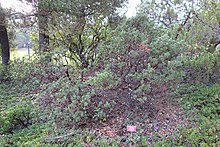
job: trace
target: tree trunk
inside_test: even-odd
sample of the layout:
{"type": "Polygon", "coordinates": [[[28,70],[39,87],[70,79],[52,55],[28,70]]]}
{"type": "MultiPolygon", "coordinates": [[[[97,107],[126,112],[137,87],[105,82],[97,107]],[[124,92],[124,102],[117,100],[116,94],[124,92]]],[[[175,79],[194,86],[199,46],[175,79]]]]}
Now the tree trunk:
{"type": "Polygon", "coordinates": [[[40,15],[38,19],[39,23],[38,21],[39,25],[39,46],[40,50],[44,52],[48,52],[49,38],[48,34],[47,36],[46,34],[46,30],[47,20],[46,16],[42,15],[41,16],[40,15]]]}
{"type": "Polygon", "coordinates": [[[10,54],[9,41],[7,31],[5,24],[5,15],[2,9],[0,8],[1,9],[0,12],[0,47],[2,51],[2,64],[7,65],[9,62],[10,58],[10,54]]]}
{"type": "Polygon", "coordinates": [[[47,11],[44,5],[46,4],[42,1],[44,0],[39,0],[38,5],[38,14],[39,12],[38,18],[39,34],[39,45],[40,51],[44,52],[48,52],[49,50],[48,51],[49,39],[49,35],[46,34],[47,30],[48,21],[47,14],[48,16],[47,11]]]}

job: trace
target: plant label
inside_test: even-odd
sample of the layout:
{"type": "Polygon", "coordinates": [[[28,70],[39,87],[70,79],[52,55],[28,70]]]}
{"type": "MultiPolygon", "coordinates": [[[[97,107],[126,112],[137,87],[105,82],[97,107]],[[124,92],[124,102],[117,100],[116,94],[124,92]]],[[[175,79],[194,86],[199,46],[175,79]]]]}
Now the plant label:
{"type": "Polygon", "coordinates": [[[136,126],[127,126],[127,131],[130,132],[136,132],[136,126]]]}

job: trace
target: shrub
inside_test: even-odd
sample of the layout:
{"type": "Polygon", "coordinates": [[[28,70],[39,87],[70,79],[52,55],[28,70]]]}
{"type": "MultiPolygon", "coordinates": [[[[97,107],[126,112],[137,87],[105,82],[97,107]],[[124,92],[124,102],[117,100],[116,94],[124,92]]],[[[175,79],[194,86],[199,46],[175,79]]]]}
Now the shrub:
{"type": "Polygon", "coordinates": [[[200,83],[204,84],[215,83],[219,82],[220,78],[219,74],[220,70],[220,51],[218,50],[217,50],[212,53],[205,51],[192,58],[187,64],[187,70],[188,68],[187,75],[187,79],[189,83],[200,83]]]}
{"type": "Polygon", "coordinates": [[[117,84],[115,84],[115,89],[122,89],[131,95],[130,97],[140,99],[148,97],[148,95],[152,95],[159,94],[163,93],[163,87],[168,87],[177,82],[179,82],[183,73],[179,72],[183,65],[185,58],[184,52],[186,45],[183,40],[178,42],[167,35],[165,35],[163,31],[155,27],[148,19],[142,16],[138,16],[127,21],[123,24],[113,31],[113,37],[108,43],[103,45],[100,53],[101,57],[98,63],[106,66],[105,72],[110,73],[114,78],[112,79],[117,79],[117,84]],[[144,25],[137,23],[145,21],[144,25]]]}
{"type": "Polygon", "coordinates": [[[26,99],[22,99],[21,101],[14,103],[10,104],[9,106],[5,108],[5,110],[0,112],[0,133],[13,133],[11,132],[17,129],[24,128],[28,127],[32,123],[35,113],[33,106],[30,101],[29,101],[26,99]]]}
{"type": "MultiPolygon", "coordinates": [[[[12,133],[14,134],[5,134],[0,136],[1,147],[2,146],[38,146],[47,145],[43,141],[44,138],[48,137],[49,133],[51,130],[49,125],[44,123],[45,124],[34,124],[26,128],[20,130],[16,130],[12,133]]],[[[49,145],[53,145],[52,143],[49,145]]]]}
{"type": "Polygon", "coordinates": [[[6,66],[1,64],[0,67],[0,82],[10,81],[10,73],[9,66],[6,66]]]}
{"type": "Polygon", "coordinates": [[[185,84],[187,85],[183,85],[178,89],[177,93],[177,97],[181,97],[182,101],[181,101],[185,109],[188,113],[189,114],[194,114],[192,120],[195,123],[188,129],[181,129],[181,134],[179,142],[180,142],[187,145],[194,146],[200,145],[209,146],[218,146],[220,142],[219,138],[220,138],[219,134],[220,130],[220,98],[219,100],[220,94],[220,85],[218,84],[209,85],[209,86],[202,85],[196,84],[198,85],[193,85],[185,84]]]}
{"type": "Polygon", "coordinates": [[[95,76],[91,77],[87,82],[89,84],[95,87],[102,88],[110,88],[116,86],[118,83],[118,79],[115,79],[115,78],[112,72],[106,71],[100,71],[102,72],[97,72],[95,76]]]}
{"type": "Polygon", "coordinates": [[[79,80],[74,83],[69,80],[66,78],[60,78],[58,80],[44,86],[45,91],[41,94],[40,102],[40,106],[44,108],[46,108],[44,112],[46,116],[46,120],[54,121],[61,125],[62,126],[74,124],[80,121],[84,118],[86,118],[87,113],[86,113],[90,103],[90,99],[92,95],[93,91],[87,87],[79,80]],[[52,117],[48,117],[48,115],[50,116],[52,117]]]}
{"type": "Polygon", "coordinates": [[[60,64],[52,62],[53,61],[49,62],[47,58],[48,54],[40,56],[36,55],[33,60],[28,60],[24,58],[22,59],[18,59],[11,62],[9,75],[12,83],[16,86],[23,92],[27,92],[39,90],[42,85],[50,83],[57,80],[62,77],[67,77],[67,75],[68,67],[60,63],[60,64]]]}

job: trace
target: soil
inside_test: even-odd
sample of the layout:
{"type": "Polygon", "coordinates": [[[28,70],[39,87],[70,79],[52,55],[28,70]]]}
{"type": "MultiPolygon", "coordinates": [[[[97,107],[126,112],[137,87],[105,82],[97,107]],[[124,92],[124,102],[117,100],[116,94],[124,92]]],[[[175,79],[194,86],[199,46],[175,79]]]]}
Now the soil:
{"type": "MultiPolygon", "coordinates": [[[[108,138],[118,138],[120,142],[124,143],[131,136],[131,132],[127,132],[127,126],[132,125],[137,127],[137,131],[132,134],[141,134],[147,137],[149,143],[153,142],[155,138],[160,139],[172,138],[174,140],[178,133],[180,128],[184,127],[185,128],[188,126],[189,122],[183,110],[179,104],[170,97],[168,91],[154,95],[148,96],[146,100],[140,101],[136,98],[132,97],[130,91],[120,87],[116,89],[96,89],[96,94],[93,95],[90,101],[90,106],[87,110],[87,118],[83,120],[76,125],[71,123],[69,127],[73,127],[78,128],[89,130],[95,134],[99,138],[107,137],[108,138]],[[107,101],[110,105],[110,108],[102,107],[102,109],[106,115],[103,119],[98,119],[94,118],[95,114],[95,109],[100,101],[104,105],[107,101]]],[[[52,103],[53,98],[49,99],[44,99],[45,106],[52,103]]],[[[89,85],[88,89],[93,89],[93,87],[89,85]]]]}
{"type": "Polygon", "coordinates": [[[90,101],[95,104],[100,101],[107,101],[110,103],[113,101],[117,103],[109,110],[106,110],[107,117],[106,121],[102,121],[86,120],[77,127],[87,128],[94,131],[97,136],[102,137],[104,136],[108,138],[121,138],[123,143],[123,138],[128,138],[132,134],[127,131],[127,125],[132,125],[137,127],[137,134],[141,134],[148,137],[148,142],[153,142],[155,138],[159,139],[170,138],[175,139],[177,133],[179,133],[179,129],[183,127],[187,127],[188,123],[189,123],[183,110],[179,104],[170,98],[165,94],[152,97],[143,102],[141,102],[136,99],[132,99],[127,96],[121,92],[121,96],[117,91],[99,91],[99,95],[93,96],[95,98],[90,101]]]}

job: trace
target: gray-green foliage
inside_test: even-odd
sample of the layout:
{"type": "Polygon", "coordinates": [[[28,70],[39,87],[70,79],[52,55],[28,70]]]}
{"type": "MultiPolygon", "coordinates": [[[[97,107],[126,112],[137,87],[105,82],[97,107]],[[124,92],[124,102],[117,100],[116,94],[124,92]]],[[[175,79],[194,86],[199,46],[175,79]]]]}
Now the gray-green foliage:
{"type": "Polygon", "coordinates": [[[178,38],[185,39],[190,45],[195,46],[196,43],[202,46],[208,46],[213,48],[218,43],[220,39],[218,33],[219,35],[219,11],[220,5],[219,1],[214,1],[210,0],[204,1],[199,1],[177,0],[157,0],[159,1],[151,0],[143,1],[139,7],[139,13],[141,13],[148,17],[160,26],[162,26],[165,28],[169,28],[174,38],[178,38]]]}
{"type": "Polygon", "coordinates": [[[192,83],[203,83],[207,84],[210,83],[214,83],[219,82],[220,76],[219,78],[220,58],[220,51],[218,50],[217,50],[212,53],[205,51],[207,52],[203,52],[194,57],[189,61],[187,62],[186,66],[189,70],[188,77],[189,82],[192,83]]]}
{"type": "Polygon", "coordinates": [[[32,87],[34,89],[40,85],[38,84],[41,84],[50,83],[51,81],[59,79],[61,77],[67,76],[65,74],[65,72],[66,68],[60,63],[49,62],[47,62],[49,55],[49,57],[54,55],[53,53],[49,53],[40,56],[36,55],[32,58],[34,60],[27,60],[26,58],[18,59],[15,60],[11,62],[10,67],[10,73],[9,75],[12,81],[16,83],[18,82],[20,85],[27,86],[31,86],[26,88],[30,88],[32,87]]]}
{"type": "Polygon", "coordinates": [[[90,66],[94,62],[100,42],[105,41],[108,35],[108,31],[109,27],[108,19],[116,15],[116,9],[122,7],[127,0],[107,0],[97,1],[87,0],[77,1],[57,0],[52,2],[50,1],[40,1],[43,8],[50,8],[50,10],[44,10],[52,15],[47,15],[48,23],[46,29],[47,30],[43,32],[50,37],[50,49],[58,50],[62,49],[66,54],[74,63],[83,68],[90,66]]]}
{"type": "Polygon", "coordinates": [[[180,0],[143,0],[140,6],[139,7],[139,13],[141,13],[145,14],[152,20],[157,24],[169,28],[169,27],[173,27],[174,25],[184,23],[185,20],[188,14],[190,14],[194,7],[197,3],[196,1],[180,0]]]}
{"type": "MultiPolygon", "coordinates": [[[[147,17],[167,29],[167,33],[169,37],[173,38],[174,41],[166,41],[172,49],[176,44],[171,42],[178,42],[185,45],[184,51],[184,55],[188,55],[188,61],[186,62],[181,59],[182,55],[178,57],[179,59],[175,61],[176,66],[178,64],[184,63],[186,76],[186,81],[196,83],[208,83],[218,81],[218,62],[219,52],[215,49],[219,42],[219,9],[220,5],[219,1],[197,1],[177,0],[156,1],[153,0],[149,1],[144,1],[140,6],[139,13],[147,17]]],[[[159,58],[162,62],[166,57],[178,55],[180,54],[174,50],[170,52],[166,52],[162,58],[159,58]]],[[[154,42],[156,46],[161,47],[160,42],[154,42]]],[[[157,63],[159,59],[154,59],[154,62],[157,63]]],[[[155,52],[158,52],[158,48],[155,52]]],[[[163,42],[163,47],[165,47],[163,42]]]]}
{"type": "Polygon", "coordinates": [[[4,106],[2,105],[0,106],[4,108],[0,110],[0,134],[5,133],[10,133],[16,130],[17,129],[19,129],[27,127],[32,124],[33,120],[33,119],[36,115],[36,112],[34,107],[30,100],[24,98],[20,98],[8,97],[4,96],[6,97],[3,99],[3,98],[0,99],[3,104],[5,104],[4,106]],[[7,99],[8,103],[10,98],[11,99],[10,104],[7,104],[3,102],[7,100],[4,100],[5,99],[7,99]],[[17,99],[19,100],[16,100],[17,99]]]}
{"type": "Polygon", "coordinates": [[[104,71],[96,73],[96,75],[95,76],[90,78],[87,82],[87,83],[92,85],[96,87],[96,86],[100,88],[105,88],[103,87],[110,88],[116,86],[118,83],[118,79],[115,79],[115,78],[112,72],[107,71],[104,71]]]}
{"type": "Polygon", "coordinates": [[[152,21],[142,15],[139,15],[126,21],[113,31],[113,36],[109,42],[103,46],[103,52],[102,54],[104,62],[108,65],[109,72],[112,72],[112,76],[113,74],[119,82],[116,86],[125,86],[128,91],[132,93],[132,97],[137,98],[144,98],[149,94],[162,93],[162,89],[163,85],[168,86],[180,81],[182,73],[181,69],[187,56],[183,53],[185,52],[187,45],[183,40],[179,41],[174,40],[168,35],[162,29],[156,28],[152,21]]]}
{"type": "Polygon", "coordinates": [[[63,125],[67,125],[71,123],[74,124],[78,122],[87,117],[87,109],[90,105],[90,99],[93,93],[93,91],[89,89],[83,84],[78,79],[77,83],[73,83],[67,79],[61,78],[60,79],[44,86],[47,86],[43,88],[46,90],[40,95],[42,95],[40,99],[41,103],[41,107],[46,107],[45,111],[42,113],[48,114],[50,117],[43,118],[43,119],[56,121],[55,122],[61,127],[63,125]]]}

